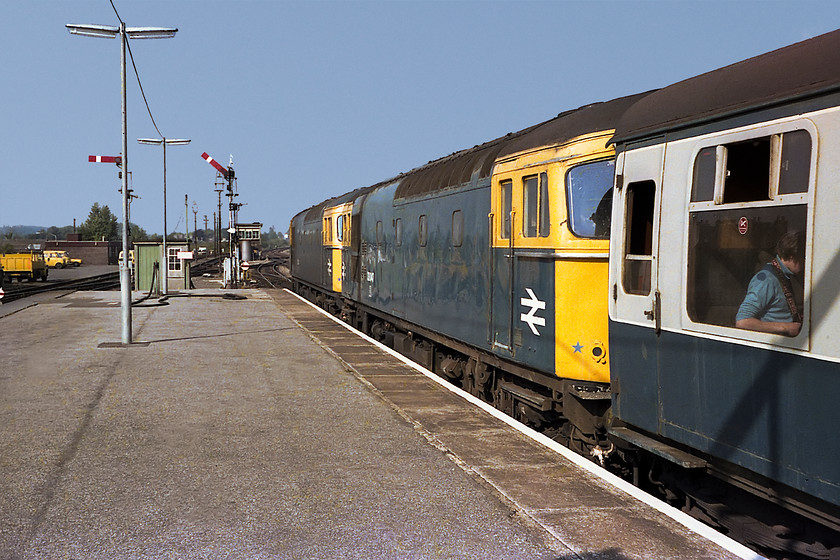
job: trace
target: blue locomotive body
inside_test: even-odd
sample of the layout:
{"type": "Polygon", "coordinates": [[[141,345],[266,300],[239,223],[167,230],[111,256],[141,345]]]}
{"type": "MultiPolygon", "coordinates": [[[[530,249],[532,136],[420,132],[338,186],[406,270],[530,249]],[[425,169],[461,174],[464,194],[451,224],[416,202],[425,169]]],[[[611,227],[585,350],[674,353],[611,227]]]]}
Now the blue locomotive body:
{"type": "Polygon", "coordinates": [[[486,227],[487,216],[490,209],[489,183],[482,186],[469,184],[465,187],[452,189],[444,196],[429,196],[412,199],[395,199],[396,183],[371,194],[364,203],[360,234],[365,245],[360,300],[364,304],[439,333],[478,347],[486,347],[488,312],[488,278],[487,255],[489,248],[486,227]]]}
{"type": "Polygon", "coordinates": [[[607,358],[606,300],[609,207],[614,151],[607,144],[618,116],[641,95],[589,105],[524,130],[448,156],[383,182],[339,196],[298,214],[292,221],[292,272],[295,289],[328,310],[527,422],[540,424],[562,415],[562,408],[578,404],[578,422],[569,434],[579,438],[581,447],[608,443],[586,411],[608,405],[609,362],[607,358]],[[571,386],[575,394],[564,400],[563,396],[571,386]]]}

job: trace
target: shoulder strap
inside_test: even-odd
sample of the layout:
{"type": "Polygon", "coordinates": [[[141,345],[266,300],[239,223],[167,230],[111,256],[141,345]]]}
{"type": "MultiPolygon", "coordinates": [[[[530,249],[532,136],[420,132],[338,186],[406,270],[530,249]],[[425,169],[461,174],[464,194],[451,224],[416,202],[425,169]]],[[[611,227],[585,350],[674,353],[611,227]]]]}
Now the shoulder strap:
{"type": "Polygon", "coordinates": [[[794,322],[801,323],[802,321],[802,316],[794,299],[792,292],[792,287],[790,281],[782,271],[780,266],[775,257],[769,264],[769,269],[773,272],[780,283],[791,313],[794,322]]]}

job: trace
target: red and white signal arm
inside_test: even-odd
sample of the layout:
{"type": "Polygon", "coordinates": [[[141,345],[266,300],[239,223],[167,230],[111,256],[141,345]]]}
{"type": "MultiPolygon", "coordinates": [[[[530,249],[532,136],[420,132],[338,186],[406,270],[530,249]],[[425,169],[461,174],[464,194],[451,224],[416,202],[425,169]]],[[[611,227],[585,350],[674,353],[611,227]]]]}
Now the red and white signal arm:
{"type": "Polygon", "coordinates": [[[247,261],[243,261],[242,263],[241,261],[240,268],[243,270],[248,270],[250,267],[250,263],[247,261]]]}
{"type": "Polygon", "coordinates": [[[5,293],[2,287],[0,287],[0,299],[2,299],[5,294],[5,293]]]}
{"type": "Polygon", "coordinates": [[[229,172],[227,168],[223,167],[219,162],[214,159],[205,152],[200,156],[204,159],[222,174],[226,179],[229,176],[229,172]]]}
{"type": "Polygon", "coordinates": [[[89,162],[102,163],[114,163],[120,165],[122,161],[121,156],[103,156],[89,155],[89,162]]]}

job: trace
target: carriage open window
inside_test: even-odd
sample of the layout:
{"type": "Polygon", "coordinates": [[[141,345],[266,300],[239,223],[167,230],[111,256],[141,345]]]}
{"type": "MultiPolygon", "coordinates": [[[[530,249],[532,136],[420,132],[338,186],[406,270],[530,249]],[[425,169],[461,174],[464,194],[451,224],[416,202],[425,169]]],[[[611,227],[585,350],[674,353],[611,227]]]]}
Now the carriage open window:
{"type": "Polygon", "coordinates": [[[626,225],[624,245],[623,282],[624,291],[629,294],[640,295],[648,295],[651,290],[651,280],[653,257],[653,225],[655,206],[656,184],[651,180],[629,183],[626,193],[626,225]]]}
{"type": "MultiPolygon", "coordinates": [[[[686,293],[686,310],[692,322],[735,328],[737,319],[745,316],[743,305],[751,281],[763,271],[773,273],[769,267],[777,255],[776,244],[788,232],[807,233],[807,195],[811,178],[812,140],[807,130],[788,130],[744,138],[744,134],[734,135],[731,142],[721,142],[700,148],[694,159],[691,198],[689,206],[689,245],[686,293]]],[[[793,274],[786,289],[791,292],[795,304],[789,308],[802,310],[803,286],[801,278],[793,274]]],[[[763,321],[773,321],[769,311],[763,315],[763,321]]]]}

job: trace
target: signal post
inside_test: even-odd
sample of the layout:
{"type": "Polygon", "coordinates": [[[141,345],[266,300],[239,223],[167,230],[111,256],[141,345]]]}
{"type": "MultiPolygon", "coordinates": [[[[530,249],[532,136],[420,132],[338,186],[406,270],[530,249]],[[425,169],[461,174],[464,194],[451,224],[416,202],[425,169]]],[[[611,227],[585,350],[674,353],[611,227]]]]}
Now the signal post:
{"type": "MultiPolygon", "coordinates": [[[[229,199],[229,244],[228,256],[224,263],[224,281],[226,287],[236,287],[240,283],[242,276],[241,264],[236,227],[237,213],[241,204],[235,203],[234,198],[239,195],[235,191],[235,173],[233,168],[232,159],[227,168],[223,166],[216,160],[204,152],[201,157],[211,165],[223,176],[227,183],[226,188],[226,195],[229,199]]],[[[221,222],[221,212],[218,220],[221,222]]]]}

